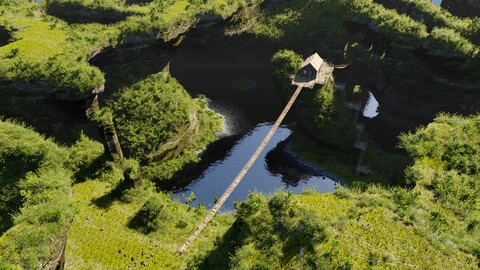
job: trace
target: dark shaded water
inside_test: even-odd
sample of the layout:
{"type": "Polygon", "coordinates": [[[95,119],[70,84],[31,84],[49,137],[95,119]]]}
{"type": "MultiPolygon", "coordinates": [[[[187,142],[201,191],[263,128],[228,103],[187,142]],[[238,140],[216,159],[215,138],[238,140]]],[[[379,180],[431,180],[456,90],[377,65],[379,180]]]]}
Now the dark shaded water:
{"type": "Polygon", "coordinates": [[[215,39],[203,44],[199,33],[193,32],[186,39],[174,55],[170,62],[170,73],[194,96],[200,94],[206,95],[211,101],[211,108],[223,115],[226,119],[226,134],[244,134],[260,123],[274,121],[283,107],[278,92],[275,87],[271,73],[271,57],[277,49],[257,42],[252,38],[247,36],[233,37],[217,43],[215,39]]]}
{"type": "MultiPolygon", "coordinates": [[[[272,162],[268,159],[274,159],[278,156],[283,160],[282,150],[276,151],[274,149],[276,145],[287,139],[291,132],[286,126],[282,126],[278,130],[247,174],[228,199],[222,209],[224,211],[233,210],[233,202],[236,200],[244,201],[250,192],[257,191],[267,194],[282,189],[296,193],[300,193],[307,189],[313,189],[322,192],[333,192],[337,182],[323,176],[312,168],[303,167],[299,164],[295,164],[292,160],[287,160],[286,164],[282,164],[281,160],[272,162]],[[281,169],[289,167],[286,172],[281,169]],[[267,152],[269,157],[267,160],[267,152]]],[[[212,207],[214,203],[214,198],[221,196],[228,186],[250,157],[260,143],[263,138],[269,131],[271,124],[266,123],[260,124],[240,139],[224,158],[213,163],[195,180],[184,189],[174,194],[172,198],[184,201],[185,197],[192,192],[196,195],[196,199],[193,204],[204,203],[206,207],[212,207]]]]}
{"type": "MultiPolygon", "coordinates": [[[[195,204],[204,203],[208,208],[213,205],[215,196],[220,197],[230,183],[256,149],[283,108],[278,91],[275,87],[271,73],[271,58],[277,48],[260,43],[248,36],[231,37],[220,43],[211,40],[207,42],[197,33],[191,33],[170,60],[170,73],[193,95],[203,94],[211,100],[210,107],[225,117],[224,137],[235,137],[233,146],[229,138],[224,138],[225,143],[216,144],[216,150],[226,154],[213,160],[211,164],[189,169],[194,174],[193,181],[176,192],[172,197],[182,200],[193,191],[196,196],[195,204]]],[[[250,192],[255,191],[270,193],[283,189],[297,193],[307,189],[315,189],[322,192],[330,192],[334,190],[335,182],[327,178],[323,179],[321,172],[306,169],[300,162],[287,162],[282,158],[274,158],[283,154],[283,150],[272,151],[278,144],[286,140],[291,133],[287,126],[291,119],[287,116],[286,125],[279,129],[251,169],[224,206],[223,210],[233,210],[233,200],[245,200],[250,192]],[[267,153],[271,157],[270,162],[266,160],[267,153]]]]}

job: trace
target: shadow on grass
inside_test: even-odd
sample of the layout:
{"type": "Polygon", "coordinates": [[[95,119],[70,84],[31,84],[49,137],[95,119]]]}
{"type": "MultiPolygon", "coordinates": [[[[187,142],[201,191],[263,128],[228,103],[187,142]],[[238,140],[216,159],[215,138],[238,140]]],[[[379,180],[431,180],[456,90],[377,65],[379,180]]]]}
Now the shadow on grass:
{"type": "Polygon", "coordinates": [[[149,214],[142,208],[134,217],[129,220],[128,224],[128,228],[133,229],[146,235],[154,231],[154,229],[150,227],[145,224],[145,220],[149,220],[149,214]]]}
{"type": "Polygon", "coordinates": [[[118,184],[111,192],[100,197],[92,200],[93,203],[97,206],[103,208],[109,208],[115,201],[120,200],[124,192],[125,191],[133,187],[133,183],[132,182],[127,180],[124,180],[118,184]]]}
{"type": "Polygon", "coordinates": [[[212,250],[204,257],[195,262],[197,268],[201,270],[220,269],[229,269],[231,262],[231,258],[239,244],[240,240],[239,236],[239,232],[237,222],[235,222],[223,236],[215,241],[215,249],[212,250]]]}
{"type": "Polygon", "coordinates": [[[47,14],[53,16],[57,17],[69,23],[91,23],[110,24],[119,22],[124,20],[129,16],[134,14],[132,13],[123,12],[110,8],[103,8],[93,9],[93,8],[84,6],[79,3],[68,3],[68,2],[60,4],[56,2],[47,4],[47,14]]]}
{"type": "Polygon", "coordinates": [[[103,169],[104,169],[106,163],[109,159],[109,158],[107,153],[103,153],[103,154],[99,156],[94,160],[87,166],[80,168],[74,175],[75,182],[78,183],[84,182],[87,179],[92,179],[103,169]]]}
{"type": "Polygon", "coordinates": [[[26,174],[30,171],[32,171],[39,166],[39,164],[43,157],[36,157],[33,161],[27,162],[14,156],[8,156],[0,164],[0,236],[10,228],[13,226],[13,214],[18,213],[23,203],[23,197],[18,186],[18,182],[26,177],[26,174]]]}
{"type": "Polygon", "coordinates": [[[5,45],[9,43],[11,37],[8,31],[4,28],[0,26],[0,47],[5,45]]]}
{"type": "Polygon", "coordinates": [[[126,0],[126,5],[141,4],[149,3],[153,1],[154,0],[126,0]]]}

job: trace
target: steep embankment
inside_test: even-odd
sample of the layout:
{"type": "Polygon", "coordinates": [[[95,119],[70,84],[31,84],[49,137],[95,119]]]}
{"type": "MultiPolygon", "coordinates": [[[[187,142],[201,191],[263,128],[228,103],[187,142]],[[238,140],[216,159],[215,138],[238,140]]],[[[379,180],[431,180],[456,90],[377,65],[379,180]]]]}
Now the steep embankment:
{"type": "Polygon", "coordinates": [[[70,203],[72,173],[66,164],[68,157],[68,151],[29,129],[17,124],[1,121],[0,126],[0,179],[0,242],[0,266],[9,268],[15,266],[31,269],[46,265],[53,257],[57,258],[62,251],[65,243],[69,225],[73,216],[73,212],[70,203]]]}
{"type": "Polygon", "coordinates": [[[215,134],[221,130],[221,119],[217,114],[207,108],[207,101],[200,98],[193,99],[177,81],[164,71],[160,73],[152,75],[141,81],[123,89],[113,97],[110,103],[121,143],[127,156],[137,159],[143,164],[142,176],[152,180],[164,180],[169,178],[186,164],[190,162],[195,162],[199,161],[198,152],[203,151],[207,144],[215,140],[215,134]]]}

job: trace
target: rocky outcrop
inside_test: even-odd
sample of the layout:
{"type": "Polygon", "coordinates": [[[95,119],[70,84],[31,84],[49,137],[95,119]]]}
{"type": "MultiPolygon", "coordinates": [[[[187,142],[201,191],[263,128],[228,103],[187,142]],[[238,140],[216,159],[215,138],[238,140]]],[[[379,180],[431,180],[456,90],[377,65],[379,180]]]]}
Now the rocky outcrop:
{"type": "Polygon", "coordinates": [[[96,124],[100,133],[103,137],[103,142],[105,150],[109,152],[111,157],[115,161],[119,161],[124,158],[123,152],[120,144],[111,113],[105,111],[101,111],[98,99],[98,95],[94,95],[88,102],[89,105],[86,111],[86,114],[89,119],[96,124]]]}
{"type": "Polygon", "coordinates": [[[408,115],[418,119],[431,120],[438,112],[451,112],[465,114],[476,113],[480,108],[480,81],[475,68],[462,70],[457,68],[462,64],[456,59],[448,59],[429,55],[419,50],[408,49],[395,45],[383,61],[372,61],[371,53],[366,47],[358,46],[355,50],[356,62],[349,67],[355,69],[350,71],[349,76],[355,77],[350,79],[356,81],[372,90],[381,105],[381,109],[400,115],[408,115]]]}
{"type": "Polygon", "coordinates": [[[43,94],[45,97],[50,96],[54,98],[59,101],[85,101],[92,98],[94,96],[103,92],[105,88],[104,85],[99,85],[94,87],[91,91],[86,93],[82,93],[77,90],[69,88],[59,90],[55,90],[52,85],[45,81],[37,81],[27,82],[19,81],[15,81],[6,85],[8,87],[13,88],[19,91],[39,94],[43,94]]]}
{"type": "Polygon", "coordinates": [[[448,10],[453,14],[460,17],[480,17],[480,1],[476,0],[443,0],[441,4],[442,7],[448,10]]]}

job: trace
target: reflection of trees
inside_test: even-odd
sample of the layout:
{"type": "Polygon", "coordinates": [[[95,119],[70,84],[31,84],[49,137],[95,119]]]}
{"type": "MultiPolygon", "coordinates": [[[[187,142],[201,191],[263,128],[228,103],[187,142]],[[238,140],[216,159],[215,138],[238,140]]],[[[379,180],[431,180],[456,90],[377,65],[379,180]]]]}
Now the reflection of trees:
{"type": "Polygon", "coordinates": [[[288,186],[297,187],[301,180],[306,181],[312,177],[313,173],[311,169],[306,166],[284,151],[283,152],[289,140],[288,137],[286,140],[281,142],[273,149],[266,155],[266,159],[267,169],[272,173],[276,175],[280,175],[284,183],[288,186]]]}

